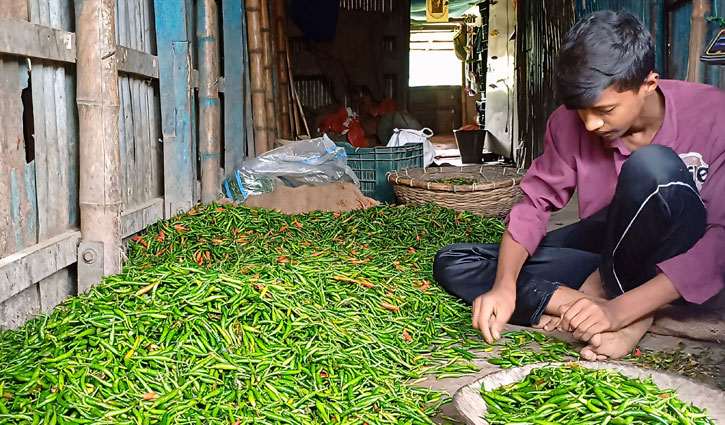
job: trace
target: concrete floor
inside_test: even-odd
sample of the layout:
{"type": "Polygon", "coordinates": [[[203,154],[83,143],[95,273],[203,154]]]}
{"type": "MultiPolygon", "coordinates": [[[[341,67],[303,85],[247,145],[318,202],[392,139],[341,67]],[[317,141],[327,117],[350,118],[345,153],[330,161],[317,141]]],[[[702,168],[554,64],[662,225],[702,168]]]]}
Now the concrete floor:
{"type": "MultiPolygon", "coordinates": [[[[639,348],[657,351],[663,351],[676,350],[682,342],[685,346],[685,352],[697,354],[705,350],[710,353],[712,361],[719,365],[725,365],[725,348],[719,343],[698,341],[669,336],[656,335],[648,333],[639,344],[639,348]]],[[[481,353],[479,357],[472,362],[478,367],[478,371],[458,378],[450,378],[438,380],[430,378],[419,385],[439,391],[443,391],[452,396],[458,389],[500,369],[496,366],[488,363],[487,359],[496,356],[496,350],[488,353],[481,353]]],[[[548,229],[553,230],[574,223],[579,219],[577,206],[578,202],[576,195],[565,208],[552,214],[548,229]]],[[[434,419],[437,424],[461,423],[461,418],[451,402],[443,406],[438,414],[434,419]]],[[[451,146],[451,141],[446,138],[434,140],[438,155],[456,155],[455,145],[451,146]]],[[[704,381],[710,385],[725,389],[725,371],[721,370],[717,377],[704,381]]],[[[569,334],[555,332],[551,334],[563,340],[574,342],[569,334]]],[[[459,166],[460,159],[453,158],[440,160],[459,166]]],[[[517,326],[509,325],[506,330],[524,329],[517,326]]]]}

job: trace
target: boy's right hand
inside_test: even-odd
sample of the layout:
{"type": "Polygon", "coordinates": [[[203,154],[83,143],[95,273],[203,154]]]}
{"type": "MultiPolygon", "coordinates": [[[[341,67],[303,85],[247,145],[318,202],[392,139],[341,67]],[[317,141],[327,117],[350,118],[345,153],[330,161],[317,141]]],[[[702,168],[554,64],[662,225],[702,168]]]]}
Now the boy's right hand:
{"type": "Polygon", "coordinates": [[[515,286],[510,290],[504,285],[494,285],[492,290],[478,297],[474,300],[472,308],[473,316],[472,324],[474,328],[481,330],[485,341],[490,344],[501,337],[503,327],[509,320],[514,312],[516,296],[515,286]]]}

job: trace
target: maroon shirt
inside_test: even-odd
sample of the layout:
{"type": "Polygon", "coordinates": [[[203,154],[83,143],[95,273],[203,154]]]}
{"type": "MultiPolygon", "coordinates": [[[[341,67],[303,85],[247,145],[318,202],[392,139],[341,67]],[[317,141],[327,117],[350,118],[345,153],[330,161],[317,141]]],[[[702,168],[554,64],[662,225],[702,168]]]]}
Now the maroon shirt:
{"type": "MultiPolygon", "coordinates": [[[[705,235],[687,252],[659,264],[659,268],[673,283],[679,292],[688,302],[701,303],[718,293],[724,287],[725,273],[725,92],[711,86],[672,80],[661,80],[659,86],[665,98],[665,115],[663,123],[651,143],[669,147],[681,157],[692,173],[707,210],[707,229],[705,235]]],[[[525,196],[512,210],[507,218],[508,228],[514,239],[533,254],[546,233],[551,212],[564,208],[578,187],[579,215],[585,219],[610,204],[613,198],[619,173],[623,164],[631,153],[619,139],[609,142],[586,130],[576,111],[559,107],[549,118],[544,143],[544,154],[535,160],[521,183],[525,196]]]]}

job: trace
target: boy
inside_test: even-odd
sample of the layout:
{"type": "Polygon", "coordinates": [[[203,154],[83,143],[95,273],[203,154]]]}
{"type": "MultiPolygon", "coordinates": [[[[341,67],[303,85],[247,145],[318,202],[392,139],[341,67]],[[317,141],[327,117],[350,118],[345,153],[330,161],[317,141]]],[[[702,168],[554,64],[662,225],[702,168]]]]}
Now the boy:
{"type": "Polygon", "coordinates": [[[500,245],[461,244],[445,247],[437,254],[434,265],[435,279],[449,292],[472,304],[473,324],[489,343],[500,337],[504,323],[531,325],[548,330],[563,329],[589,344],[580,352],[585,360],[615,359],[630,352],[649,328],[655,310],[680,298],[692,303],[702,303],[722,290],[725,272],[725,138],[718,115],[725,113],[725,93],[711,86],[660,79],[654,71],[654,42],[645,27],[631,14],[602,11],[585,17],[567,33],[558,57],[556,71],[557,95],[564,104],[549,117],[542,156],[536,159],[520,185],[526,196],[507,216],[507,227],[500,245]],[[565,206],[578,188],[580,222],[546,234],[550,213],[565,206]]]}

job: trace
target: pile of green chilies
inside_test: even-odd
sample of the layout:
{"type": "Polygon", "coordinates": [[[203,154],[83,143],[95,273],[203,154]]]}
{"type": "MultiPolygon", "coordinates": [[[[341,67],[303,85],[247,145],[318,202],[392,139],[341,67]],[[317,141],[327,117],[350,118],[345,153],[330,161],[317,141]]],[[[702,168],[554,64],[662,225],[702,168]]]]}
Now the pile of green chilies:
{"type": "Polygon", "coordinates": [[[497,242],[503,230],[503,223],[432,206],[379,207],[347,213],[316,213],[294,216],[242,207],[206,205],[151,227],[130,246],[123,273],[107,278],[87,294],[67,300],[51,314],[34,319],[17,331],[0,332],[0,424],[244,424],[248,423],[277,424],[426,424],[444,400],[441,393],[415,387],[416,380],[428,374],[452,374],[474,370],[471,350],[486,349],[470,325],[470,310],[432,283],[432,257],[442,245],[457,242],[497,242]]]}
{"type": "Polygon", "coordinates": [[[580,358],[579,353],[573,350],[569,344],[558,339],[535,331],[527,331],[514,331],[503,334],[503,346],[498,353],[499,357],[489,359],[488,362],[505,369],[531,364],[547,362],[560,362],[566,360],[565,357],[580,358]],[[531,348],[534,343],[538,344],[540,351],[536,351],[531,348]]]}
{"type": "Polygon", "coordinates": [[[484,416],[490,424],[551,425],[613,425],[668,424],[696,425],[713,424],[702,410],[678,400],[673,390],[660,390],[650,379],[645,380],[629,378],[617,372],[604,369],[590,369],[574,364],[563,366],[549,366],[532,370],[528,376],[520,382],[500,387],[492,391],[481,390],[489,413],[484,416]]]}

